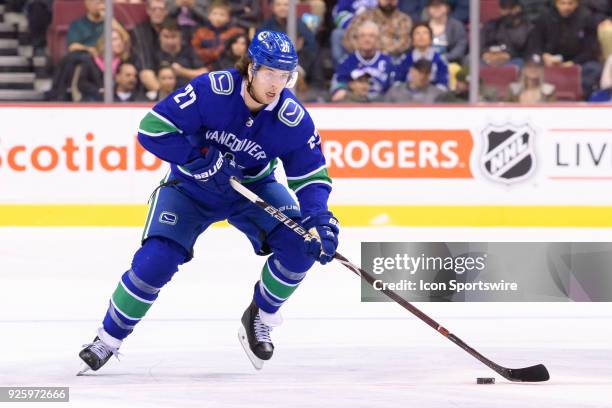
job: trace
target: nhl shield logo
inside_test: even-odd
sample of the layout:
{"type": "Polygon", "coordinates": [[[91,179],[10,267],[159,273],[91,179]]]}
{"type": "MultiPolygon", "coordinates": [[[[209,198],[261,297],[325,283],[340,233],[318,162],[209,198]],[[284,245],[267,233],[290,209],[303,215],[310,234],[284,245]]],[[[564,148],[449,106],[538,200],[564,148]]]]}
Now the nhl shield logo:
{"type": "Polygon", "coordinates": [[[483,153],[481,159],[481,167],[485,176],[494,181],[509,184],[521,181],[529,177],[535,169],[535,156],[534,141],[535,133],[532,128],[525,124],[518,126],[509,124],[501,126],[489,126],[483,131],[484,143],[483,153]]]}

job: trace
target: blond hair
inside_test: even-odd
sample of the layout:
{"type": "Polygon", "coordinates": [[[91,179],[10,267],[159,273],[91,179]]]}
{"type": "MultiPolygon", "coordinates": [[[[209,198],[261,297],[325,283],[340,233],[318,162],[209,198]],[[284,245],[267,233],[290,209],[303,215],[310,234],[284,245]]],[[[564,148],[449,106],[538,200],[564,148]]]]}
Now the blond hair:
{"type": "MultiPolygon", "coordinates": [[[[121,61],[126,61],[130,57],[131,41],[129,33],[127,31],[120,23],[113,19],[112,26],[112,32],[117,32],[119,35],[124,45],[124,49],[119,57],[121,61]]],[[[98,52],[98,55],[102,55],[104,51],[104,47],[105,39],[103,34],[98,39],[96,43],[95,47],[98,52]]]]}

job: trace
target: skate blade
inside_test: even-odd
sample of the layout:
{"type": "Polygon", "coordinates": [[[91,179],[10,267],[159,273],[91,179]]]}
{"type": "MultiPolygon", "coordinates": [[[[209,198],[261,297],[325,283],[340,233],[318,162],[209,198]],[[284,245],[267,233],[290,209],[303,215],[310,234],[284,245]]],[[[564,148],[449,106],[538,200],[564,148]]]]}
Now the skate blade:
{"type": "Polygon", "coordinates": [[[256,370],[261,370],[263,367],[264,361],[259,358],[251,351],[246,333],[245,329],[241,326],[238,332],[238,337],[241,344],[247,356],[256,370]]]}
{"type": "Polygon", "coordinates": [[[85,362],[81,363],[80,371],[76,374],[76,376],[80,376],[82,375],[88,371],[92,370],[91,369],[85,362]]]}

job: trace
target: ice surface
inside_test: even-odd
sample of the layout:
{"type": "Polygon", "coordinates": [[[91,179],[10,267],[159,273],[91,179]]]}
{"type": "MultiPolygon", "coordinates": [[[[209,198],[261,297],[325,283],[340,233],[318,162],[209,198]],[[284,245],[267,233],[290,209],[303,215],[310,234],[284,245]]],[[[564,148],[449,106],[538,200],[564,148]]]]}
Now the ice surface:
{"type": "MultiPolygon", "coordinates": [[[[423,310],[475,348],[502,365],[516,368],[543,362],[552,374],[550,382],[539,384],[515,384],[507,382],[394,303],[360,304],[359,280],[338,264],[314,269],[284,309],[285,324],[272,333],[277,348],[274,357],[259,373],[252,368],[236,338],[238,324],[264,260],[252,254],[247,240],[230,228],[214,228],[197,243],[195,259],[178,272],[146,317],[122,347],[121,361],[113,360],[99,372],[76,378],[79,363],[77,354],[83,344],[92,340],[110,295],[138,246],[140,231],[134,228],[0,228],[0,385],[31,386],[70,386],[70,404],[58,404],[75,407],[349,407],[471,407],[612,407],[612,303],[527,303],[419,304],[423,310]],[[496,385],[476,385],[476,377],[496,376],[496,385]]],[[[612,231],[605,229],[471,229],[343,228],[341,253],[359,263],[359,241],[519,241],[524,240],[611,241],[612,231]]]]}

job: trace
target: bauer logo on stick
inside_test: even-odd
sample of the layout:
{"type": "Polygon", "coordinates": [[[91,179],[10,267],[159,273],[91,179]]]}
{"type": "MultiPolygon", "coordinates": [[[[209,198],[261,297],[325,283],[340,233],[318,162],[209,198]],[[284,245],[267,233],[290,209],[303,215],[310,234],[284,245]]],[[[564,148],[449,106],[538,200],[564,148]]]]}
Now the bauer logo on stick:
{"type": "Polygon", "coordinates": [[[491,125],[484,129],[483,133],[484,141],[483,153],[481,157],[481,168],[485,176],[494,181],[509,184],[515,183],[526,179],[531,176],[535,169],[535,156],[534,143],[535,133],[531,127],[527,124],[518,126],[508,124],[501,126],[491,125]]]}

